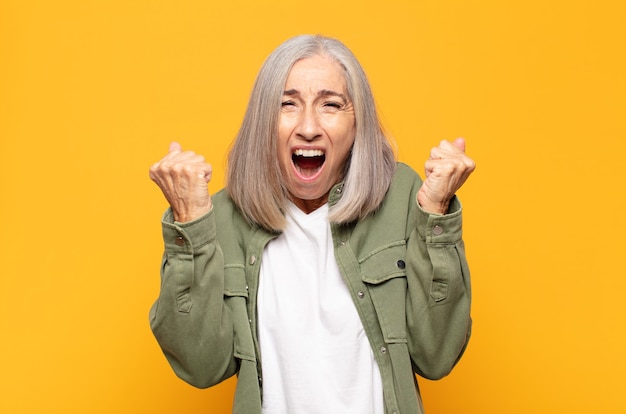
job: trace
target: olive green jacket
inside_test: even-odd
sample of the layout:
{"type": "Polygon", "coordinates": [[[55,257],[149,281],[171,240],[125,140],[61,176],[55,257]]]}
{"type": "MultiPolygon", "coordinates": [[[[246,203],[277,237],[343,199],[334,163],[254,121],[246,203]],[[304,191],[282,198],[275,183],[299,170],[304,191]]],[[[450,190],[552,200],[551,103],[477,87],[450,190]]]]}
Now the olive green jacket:
{"type": "MultiPolygon", "coordinates": [[[[439,379],[450,372],[463,353],[470,335],[470,281],[461,234],[461,205],[455,197],[452,202],[447,215],[428,214],[417,205],[416,195],[421,183],[419,176],[406,165],[399,163],[393,182],[380,208],[373,214],[353,225],[331,225],[336,259],[368,337],[381,373],[386,413],[410,414],[423,412],[414,372],[429,379],[439,379]]],[[[209,387],[237,374],[238,378],[233,410],[237,414],[261,414],[262,378],[259,345],[257,339],[256,302],[262,253],[267,243],[277,235],[249,225],[240,214],[224,190],[213,196],[213,210],[195,221],[183,224],[173,222],[171,211],[166,212],[162,223],[165,251],[162,266],[160,295],[150,311],[151,328],[174,371],[180,378],[197,387],[209,387]]],[[[332,206],[341,195],[342,183],[331,190],[329,202],[332,206]]]]}

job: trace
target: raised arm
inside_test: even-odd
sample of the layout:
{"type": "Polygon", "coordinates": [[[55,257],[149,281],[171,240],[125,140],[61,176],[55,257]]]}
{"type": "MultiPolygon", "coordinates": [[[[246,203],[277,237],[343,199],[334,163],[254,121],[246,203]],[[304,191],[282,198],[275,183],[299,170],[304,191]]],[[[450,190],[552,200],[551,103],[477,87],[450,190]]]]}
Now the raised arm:
{"type": "Polygon", "coordinates": [[[150,176],[162,190],[171,207],[164,215],[162,225],[165,248],[161,271],[161,287],[159,297],[150,310],[150,325],[155,336],[174,371],[179,377],[195,386],[203,388],[213,385],[234,374],[237,368],[233,355],[234,339],[232,313],[224,298],[224,258],[216,237],[215,221],[207,186],[211,175],[211,166],[205,163],[203,157],[189,151],[183,152],[179,144],[173,143],[168,154],[150,169],[150,176]]]}
{"type": "Polygon", "coordinates": [[[437,379],[447,375],[458,361],[467,346],[471,330],[470,306],[471,302],[470,276],[462,238],[462,227],[461,206],[455,194],[475,168],[475,162],[465,155],[465,140],[459,139],[452,143],[445,141],[431,151],[431,157],[426,163],[426,178],[417,193],[418,208],[414,232],[408,240],[407,251],[408,290],[407,307],[407,320],[409,339],[409,347],[415,371],[426,378],[437,379]]]}

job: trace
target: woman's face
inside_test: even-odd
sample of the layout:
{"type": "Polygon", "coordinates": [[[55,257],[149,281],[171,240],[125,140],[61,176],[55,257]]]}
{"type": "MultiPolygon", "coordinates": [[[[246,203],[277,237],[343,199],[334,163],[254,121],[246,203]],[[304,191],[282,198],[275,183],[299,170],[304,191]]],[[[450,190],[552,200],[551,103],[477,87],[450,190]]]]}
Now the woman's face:
{"type": "Polygon", "coordinates": [[[326,203],[331,187],[343,178],[344,166],[355,140],[355,118],[352,104],[348,99],[347,89],[342,67],[332,59],[322,54],[296,62],[289,73],[284,91],[278,129],[278,159],[290,198],[304,213],[309,213],[326,203]]]}

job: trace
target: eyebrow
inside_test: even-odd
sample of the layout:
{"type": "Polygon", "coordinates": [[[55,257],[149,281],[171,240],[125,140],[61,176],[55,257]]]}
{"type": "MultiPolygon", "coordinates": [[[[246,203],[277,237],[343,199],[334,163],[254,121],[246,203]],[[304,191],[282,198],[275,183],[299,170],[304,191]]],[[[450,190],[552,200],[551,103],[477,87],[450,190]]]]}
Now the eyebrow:
{"type": "MultiPolygon", "coordinates": [[[[347,103],[348,101],[347,97],[342,93],[337,92],[330,90],[329,90],[324,89],[319,91],[317,95],[318,97],[322,97],[333,96],[338,97],[343,100],[344,103],[347,103]]],[[[299,91],[295,89],[284,90],[283,95],[288,96],[295,96],[299,94],[299,91]]]]}

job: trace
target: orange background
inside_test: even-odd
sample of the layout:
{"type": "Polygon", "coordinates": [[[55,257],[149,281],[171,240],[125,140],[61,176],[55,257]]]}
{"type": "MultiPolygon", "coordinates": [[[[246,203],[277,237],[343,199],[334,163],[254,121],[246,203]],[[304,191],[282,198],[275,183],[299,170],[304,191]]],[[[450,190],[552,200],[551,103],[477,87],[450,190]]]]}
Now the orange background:
{"type": "Polygon", "coordinates": [[[624,165],[626,145],[626,8],[623,1],[436,1],[326,1],[308,2],[103,0],[91,1],[0,0],[0,216],[2,220],[0,235],[0,413],[10,413],[229,412],[234,379],[209,390],[196,390],[174,377],[149,330],[147,312],[158,291],[161,245],[159,220],[166,203],[146,173],[173,139],[203,154],[214,166],[213,192],[222,186],[225,154],[241,120],[253,79],[265,56],[284,39],[300,33],[321,33],[341,38],[360,59],[370,77],[385,124],[398,143],[400,159],[420,170],[430,148],[443,139],[466,136],[469,154],[477,161],[478,169],[460,193],[465,206],[465,236],[473,279],[475,332],[466,355],[451,376],[439,382],[421,381],[427,413],[626,413],[624,389],[626,334],[625,214],[624,165]]]}

